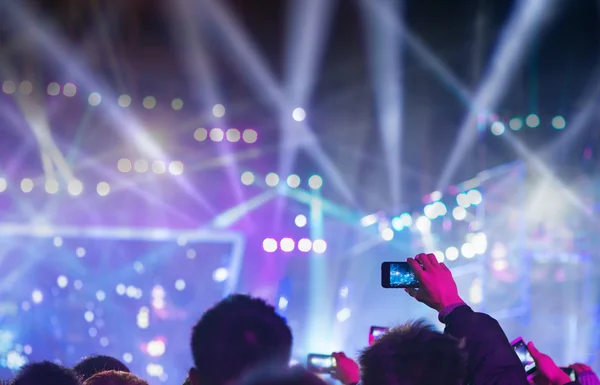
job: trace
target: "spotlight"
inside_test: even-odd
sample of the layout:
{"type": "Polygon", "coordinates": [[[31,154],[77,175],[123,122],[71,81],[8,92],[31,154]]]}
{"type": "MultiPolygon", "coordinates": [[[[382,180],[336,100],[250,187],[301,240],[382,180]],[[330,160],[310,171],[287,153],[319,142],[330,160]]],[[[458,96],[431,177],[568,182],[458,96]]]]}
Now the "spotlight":
{"type": "Polygon", "coordinates": [[[54,82],[53,82],[48,85],[47,90],[48,95],[52,96],[56,96],[59,95],[60,91],[60,86],[58,83],[54,82]]]}
{"type": "Polygon", "coordinates": [[[416,221],[416,226],[418,230],[422,233],[427,233],[430,231],[431,227],[431,220],[424,216],[420,216],[416,221]]]}
{"type": "Polygon", "coordinates": [[[33,86],[31,82],[26,80],[24,81],[22,81],[19,86],[19,92],[24,95],[28,95],[32,93],[33,89],[33,86]]]}
{"type": "Polygon", "coordinates": [[[470,200],[465,192],[457,195],[456,200],[459,206],[464,208],[468,208],[471,204],[470,200]]]}
{"type": "Polygon", "coordinates": [[[184,169],[184,164],[180,161],[171,161],[168,168],[170,173],[173,175],[180,175],[183,173],[184,169]]]}
{"type": "Polygon", "coordinates": [[[465,258],[469,259],[474,257],[475,255],[475,249],[473,245],[473,244],[466,242],[461,248],[461,253],[465,258]]]}
{"type": "Polygon", "coordinates": [[[81,194],[83,191],[83,185],[81,181],[77,180],[73,180],[69,182],[68,186],[68,190],[69,194],[73,196],[77,196],[81,194]]]}
{"type": "Polygon", "coordinates": [[[176,98],[172,100],[171,105],[172,109],[176,111],[178,111],[182,109],[184,105],[184,104],[183,100],[179,98],[176,98]]]}
{"type": "Polygon", "coordinates": [[[210,130],[210,135],[209,133],[210,139],[214,142],[219,142],[223,141],[224,137],[224,135],[223,130],[222,130],[219,128],[214,128],[210,130]]]}
{"type": "Polygon", "coordinates": [[[24,193],[28,193],[32,191],[34,186],[33,180],[29,178],[23,178],[21,182],[21,189],[24,193]]]}
{"type": "Polygon", "coordinates": [[[452,214],[454,218],[455,219],[460,221],[465,219],[467,215],[467,212],[465,208],[459,206],[454,208],[452,214]]]}
{"type": "Polygon", "coordinates": [[[212,112],[215,117],[220,118],[224,116],[225,114],[225,107],[221,104],[217,104],[213,106],[212,112]]]}
{"type": "Polygon", "coordinates": [[[522,119],[518,118],[512,118],[509,122],[509,126],[513,131],[517,131],[521,129],[523,127],[523,123],[522,119]]]}
{"type": "Polygon", "coordinates": [[[300,214],[296,216],[294,221],[297,227],[302,227],[306,226],[307,222],[307,219],[305,215],[301,214],[300,214]]]}
{"type": "Polygon", "coordinates": [[[280,297],[278,303],[278,307],[280,310],[284,310],[287,308],[288,304],[288,300],[284,297],[280,297]]]}
{"type": "Polygon", "coordinates": [[[239,142],[241,138],[241,134],[239,130],[234,128],[233,128],[226,130],[226,137],[228,141],[233,143],[238,142],[239,142]]]}
{"type": "Polygon", "coordinates": [[[491,131],[493,135],[498,136],[502,135],[505,131],[505,125],[501,122],[494,122],[491,127],[491,131]]]}
{"type": "Polygon", "coordinates": [[[128,159],[123,158],[119,160],[117,164],[117,167],[120,172],[126,173],[131,171],[132,169],[132,164],[130,160],[128,159]]]}
{"type": "Polygon", "coordinates": [[[199,142],[201,142],[205,141],[208,137],[208,131],[204,128],[197,128],[194,132],[193,136],[195,137],[193,138],[199,142]]]}
{"type": "Polygon", "coordinates": [[[66,83],[63,88],[63,95],[67,97],[73,97],[75,96],[77,91],[77,87],[72,83],[66,83]]]}
{"type": "Polygon", "coordinates": [[[557,116],[552,119],[552,126],[557,130],[561,130],[565,128],[566,126],[566,121],[564,117],[560,116],[557,116]]]}
{"type": "Polygon", "coordinates": [[[531,114],[527,116],[526,121],[525,121],[528,126],[532,128],[537,128],[540,124],[540,118],[535,114],[531,114]]]}
{"type": "Polygon", "coordinates": [[[297,175],[293,174],[288,176],[287,181],[288,186],[292,188],[295,188],[299,187],[300,183],[300,177],[297,175]]]}
{"type": "Polygon", "coordinates": [[[351,310],[348,308],[344,308],[337,313],[337,318],[339,322],[343,322],[347,321],[350,318],[351,314],[351,310]]]}
{"type": "Polygon", "coordinates": [[[147,172],[149,168],[148,161],[144,159],[139,159],[135,161],[134,166],[134,170],[139,173],[143,173],[147,172]]]}
{"type": "Polygon", "coordinates": [[[255,143],[257,141],[258,135],[256,131],[252,129],[245,129],[243,133],[243,141],[249,144],[255,143]]]}
{"type": "Polygon", "coordinates": [[[318,254],[324,254],[327,249],[327,244],[324,240],[318,239],[313,242],[313,251],[318,254]]]}
{"type": "Polygon", "coordinates": [[[241,177],[241,181],[244,185],[248,186],[254,183],[255,178],[253,173],[249,171],[245,171],[247,172],[242,173],[241,177]]]}
{"type": "Polygon", "coordinates": [[[143,103],[143,107],[149,110],[154,108],[155,107],[157,103],[156,99],[152,96],[146,96],[143,100],[142,105],[143,103]]]}
{"type": "Polygon", "coordinates": [[[403,213],[400,217],[401,223],[405,226],[403,227],[408,227],[412,226],[413,221],[411,215],[407,213],[403,213]]]}
{"type": "Polygon", "coordinates": [[[300,108],[297,108],[293,110],[292,115],[293,119],[296,121],[300,122],[304,120],[306,116],[306,113],[304,109],[300,108]]]}
{"type": "Polygon", "coordinates": [[[101,103],[102,99],[101,95],[97,92],[93,92],[89,95],[88,100],[89,105],[94,107],[99,105],[101,103]]]}
{"type": "Polygon", "coordinates": [[[129,95],[123,94],[118,97],[118,105],[123,108],[126,108],[130,106],[132,101],[131,97],[129,95]]]}
{"type": "Polygon", "coordinates": [[[394,237],[394,231],[390,228],[385,228],[383,229],[382,229],[380,234],[382,239],[385,241],[391,241],[394,237]]]}
{"type": "Polygon", "coordinates": [[[263,247],[264,251],[271,253],[275,252],[277,250],[278,246],[278,244],[276,240],[272,238],[266,238],[263,242],[263,247]]]}
{"type": "Polygon", "coordinates": [[[447,247],[445,254],[446,258],[450,261],[453,261],[457,259],[459,255],[459,250],[455,247],[449,247],[448,249],[447,247]]]}
{"type": "Polygon", "coordinates": [[[270,187],[276,187],[279,182],[279,176],[275,173],[269,173],[265,178],[265,183],[270,187]]]}
{"type": "Polygon", "coordinates": [[[225,268],[221,267],[221,268],[216,269],[213,274],[213,280],[217,282],[223,282],[227,280],[228,278],[228,270],[225,268]]]}
{"type": "Polygon", "coordinates": [[[59,188],[59,184],[57,180],[54,179],[50,179],[46,181],[45,185],[45,189],[48,194],[55,194],[58,192],[59,188]]]}
{"type": "Polygon", "coordinates": [[[99,182],[97,186],[97,192],[99,196],[105,196],[109,194],[110,192],[110,185],[106,182],[99,182]]]}
{"type": "Polygon", "coordinates": [[[479,205],[483,200],[482,194],[478,190],[472,189],[474,190],[471,190],[467,193],[467,197],[468,199],[472,205],[479,205]]]}
{"type": "Polygon", "coordinates": [[[165,173],[167,168],[164,162],[162,161],[154,161],[152,164],[152,171],[156,174],[163,174],[165,173]]]}
{"type": "Polygon", "coordinates": [[[310,188],[314,189],[315,190],[321,188],[323,184],[323,181],[321,177],[317,175],[314,175],[310,177],[308,183],[310,188]]]}
{"type": "Polygon", "coordinates": [[[312,248],[312,241],[309,239],[305,238],[298,240],[298,244],[297,246],[299,251],[304,252],[310,252],[312,248]]]}
{"type": "Polygon", "coordinates": [[[404,226],[400,217],[393,217],[391,221],[392,228],[397,231],[402,231],[404,228],[404,226]]]}
{"type": "Polygon", "coordinates": [[[289,252],[293,251],[295,247],[295,243],[293,239],[289,238],[282,238],[280,242],[280,246],[281,250],[285,252],[289,252]]]}

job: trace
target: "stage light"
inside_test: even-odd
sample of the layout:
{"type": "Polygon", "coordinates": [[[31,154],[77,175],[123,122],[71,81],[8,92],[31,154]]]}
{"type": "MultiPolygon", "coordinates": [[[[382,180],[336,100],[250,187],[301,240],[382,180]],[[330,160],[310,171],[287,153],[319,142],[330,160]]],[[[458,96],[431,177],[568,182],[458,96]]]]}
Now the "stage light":
{"type": "Polygon", "coordinates": [[[47,90],[48,95],[52,96],[56,96],[59,95],[60,91],[60,86],[58,83],[54,82],[53,82],[48,85],[47,90]]]}
{"type": "Polygon", "coordinates": [[[318,239],[313,241],[313,252],[317,253],[318,254],[322,254],[326,252],[327,248],[327,244],[324,240],[318,239]]]}
{"type": "Polygon", "coordinates": [[[457,259],[459,256],[459,250],[455,247],[450,247],[448,248],[447,248],[445,253],[446,259],[450,260],[448,261],[453,261],[457,259]]]}
{"type": "Polygon", "coordinates": [[[255,178],[253,173],[249,171],[245,171],[247,172],[242,173],[241,177],[241,181],[244,185],[248,186],[254,183],[255,178]]]}
{"type": "Polygon", "coordinates": [[[422,233],[429,233],[431,228],[431,220],[424,216],[418,217],[415,223],[417,230],[418,230],[422,233]]]}
{"type": "Polygon", "coordinates": [[[389,241],[393,240],[394,236],[394,232],[391,228],[387,228],[387,227],[383,229],[382,229],[380,233],[381,238],[385,241],[389,241]]]}
{"type": "Polygon", "coordinates": [[[297,108],[293,110],[292,115],[292,116],[294,120],[299,122],[303,121],[306,117],[306,113],[304,109],[301,108],[297,108]]]}
{"type": "Polygon", "coordinates": [[[432,254],[434,254],[438,262],[441,263],[444,261],[445,257],[443,252],[441,251],[436,251],[432,254]]]}
{"type": "Polygon", "coordinates": [[[440,217],[446,215],[447,213],[447,208],[445,204],[439,201],[435,201],[437,202],[432,203],[433,211],[436,217],[440,217]]]}
{"type": "Polygon", "coordinates": [[[97,92],[93,92],[89,95],[88,100],[89,105],[94,107],[99,105],[101,103],[102,99],[101,95],[97,92]]]}
{"type": "Polygon", "coordinates": [[[461,193],[457,195],[456,198],[457,203],[460,207],[467,208],[471,205],[470,199],[468,197],[466,193],[461,193]]]}
{"type": "Polygon", "coordinates": [[[131,97],[129,95],[123,94],[118,97],[118,105],[123,108],[126,108],[130,106],[132,101],[131,97]]]}
{"type": "Polygon", "coordinates": [[[482,203],[483,199],[481,192],[475,189],[472,189],[474,190],[470,190],[467,194],[467,197],[469,201],[472,205],[478,205],[482,203]]]}
{"type": "Polygon", "coordinates": [[[1,177],[0,178],[0,192],[4,192],[7,189],[8,185],[7,180],[1,177]]]}
{"type": "Polygon", "coordinates": [[[142,105],[143,103],[143,107],[149,110],[154,108],[155,107],[157,103],[156,99],[152,96],[146,96],[143,100],[142,105]]]}
{"type": "Polygon", "coordinates": [[[480,304],[483,300],[483,294],[482,283],[481,279],[477,278],[475,278],[472,282],[469,292],[469,295],[470,299],[469,303],[478,304],[480,304]]]}
{"type": "Polygon", "coordinates": [[[50,179],[46,181],[45,185],[45,189],[48,194],[55,194],[58,192],[59,188],[59,184],[57,180],[54,179],[50,179]]]}
{"type": "Polygon", "coordinates": [[[293,239],[289,238],[282,238],[280,242],[280,249],[285,252],[290,252],[294,250],[295,248],[295,243],[293,239]]]}
{"type": "Polygon", "coordinates": [[[63,239],[60,237],[54,237],[53,242],[54,246],[57,247],[61,247],[63,244],[63,239]]]}
{"type": "Polygon", "coordinates": [[[9,80],[3,82],[3,86],[2,88],[4,93],[9,94],[14,94],[16,91],[16,85],[13,81],[9,80]]]}
{"type": "Polygon", "coordinates": [[[176,111],[178,111],[182,109],[184,105],[184,104],[183,100],[179,98],[176,98],[172,100],[171,105],[172,109],[176,111]]]}
{"type": "Polygon", "coordinates": [[[148,328],[149,324],[149,310],[148,308],[144,306],[143,308],[142,306],[138,312],[136,319],[137,326],[142,329],[144,329],[148,328]]]}
{"type": "Polygon", "coordinates": [[[154,161],[152,164],[152,171],[156,174],[163,174],[165,173],[167,168],[164,162],[162,161],[154,161]]]}
{"type": "Polygon", "coordinates": [[[135,161],[134,166],[134,170],[139,173],[144,173],[148,171],[149,167],[148,161],[144,159],[139,159],[135,161]]]}
{"type": "Polygon", "coordinates": [[[344,322],[348,320],[350,318],[351,314],[351,310],[348,308],[342,308],[337,314],[337,316],[336,316],[339,322],[344,322]]]}
{"type": "Polygon", "coordinates": [[[84,317],[86,321],[90,323],[93,322],[93,321],[95,317],[93,312],[91,311],[87,311],[84,313],[84,317]]]}
{"type": "Polygon", "coordinates": [[[437,218],[433,205],[429,204],[425,206],[423,211],[426,217],[430,219],[434,219],[437,218]]]}
{"type": "Polygon", "coordinates": [[[300,178],[298,175],[293,174],[288,176],[287,181],[288,186],[292,188],[296,188],[299,187],[300,183],[301,183],[300,178]]]}
{"type": "Polygon", "coordinates": [[[346,286],[344,286],[340,289],[339,294],[340,296],[344,298],[346,298],[348,296],[349,292],[349,288],[346,286]]]}
{"type": "Polygon", "coordinates": [[[378,219],[376,214],[370,214],[361,218],[361,225],[364,227],[368,227],[377,223],[378,219]]]}
{"type": "Polygon", "coordinates": [[[80,280],[75,280],[73,284],[73,285],[76,290],[80,290],[83,286],[83,282],[80,280]]]}
{"type": "Polygon", "coordinates": [[[404,227],[408,227],[412,226],[413,220],[411,215],[407,213],[404,213],[400,215],[400,219],[402,224],[404,227]]]}
{"type": "Polygon", "coordinates": [[[33,86],[31,82],[26,80],[24,81],[22,81],[19,86],[19,92],[24,95],[29,95],[31,94],[33,90],[33,86]]]}
{"type": "Polygon", "coordinates": [[[233,128],[226,130],[226,137],[228,141],[233,143],[238,142],[239,142],[241,138],[241,134],[239,130],[234,128],[233,128]]]}
{"type": "Polygon", "coordinates": [[[484,254],[487,250],[488,245],[486,233],[478,233],[473,237],[472,241],[471,241],[474,247],[474,251],[475,253],[480,255],[484,254]]]}
{"type": "Polygon", "coordinates": [[[122,357],[124,362],[127,363],[131,363],[133,361],[133,357],[131,353],[124,353],[122,357]]]}
{"type": "Polygon", "coordinates": [[[225,107],[221,104],[217,104],[213,106],[212,112],[215,117],[220,118],[224,116],[225,114],[225,107]]]}
{"type": "Polygon", "coordinates": [[[251,144],[256,142],[258,138],[258,135],[256,131],[252,129],[247,129],[243,131],[243,139],[245,143],[251,144]]]}
{"type": "Polygon", "coordinates": [[[229,276],[228,270],[226,268],[222,267],[217,269],[213,272],[213,280],[217,282],[223,282],[227,280],[229,276]]]}
{"type": "Polygon", "coordinates": [[[104,301],[106,298],[106,293],[104,291],[100,290],[96,292],[96,299],[100,302],[104,301]]]}
{"type": "Polygon", "coordinates": [[[42,292],[41,291],[36,289],[36,290],[33,291],[31,297],[33,302],[38,304],[42,302],[44,297],[42,292]]]}
{"type": "Polygon", "coordinates": [[[6,355],[6,368],[7,368],[13,371],[17,371],[28,363],[28,359],[17,351],[11,350],[6,355]]]}
{"type": "Polygon", "coordinates": [[[280,297],[278,303],[278,307],[280,310],[284,310],[287,308],[288,304],[288,300],[284,297],[280,297]]]}
{"type": "Polygon", "coordinates": [[[20,185],[22,191],[25,193],[29,193],[33,190],[34,184],[33,180],[29,178],[23,178],[20,185]]]}
{"type": "Polygon", "coordinates": [[[23,352],[28,355],[31,355],[32,353],[32,347],[29,345],[25,345],[23,348],[23,352]]]}
{"type": "Polygon", "coordinates": [[[523,128],[523,123],[522,119],[518,118],[512,118],[509,122],[509,126],[513,131],[517,131],[523,128]]]}
{"type": "Polygon", "coordinates": [[[126,173],[131,171],[132,169],[132,163],[129,159],[123,158],[119,160],[117,164],[117,169],[121,172],[126,173]]]}
{"type": "Polygon", "coordinates": [[[183,174],[184,170],[184,164],[180,161],[171,161],[168,168],[170,173],[173,175],[179,175],[183,174]]]}
{"type": "Polygon", "coordinates": [[[110,185],[106,182],[99,182],[97,185],[97,192],[99,196],[105,196],[109,194],[110,192],[110,185]]]}
{"type": "Polygon", "coordinates": [[[557,130],[561,130],[565,128],[566,126],[566,120],[561,116],[555,116],[552,120],[552,126],[557,130]]]}
{"type": "Polygon", "coordinates": [[[535,114],[531,114],[529,115],[528,115],[525,121],[528,126],[532,128],[537,128],[540,124],[540,118],[535,114]]]}
{"type": "Polygon", "coordinates": [[[62,275],[60,275],[57,279],[57,284],[59,288],[64,288],[68,286],[68,279],[66,276],[62,275]]]}
{"type": "Polygon", "coordinates": [[[307,218],[305,215],[301,214],[300,214],[296,216],[294,222],[296,226],[301,228],[307,225],[307,218]]]}
{"type": "Polygon", "coordinates": [[[505,131],[505,125],[501,122],[494,122],[491,126],[491,133],[496,136],[498,136],[502,135],[505,131]]]}
{"type": "Polygon", "coordinates": [[[466,244],[465,242],[461,248],[461,253],[465,258],[469,259],[474,257],[475,255],[475,249],[472,243],[467,242],[466,244]]]}
{"type": "Polygon", "coordinates": [[[493,269],[497,271],[502,271],[507,269],[508,267],[508,261],[506,260],[495,260],[492,265],[493,269]]]}
{"type": "Polygon", "coordinates": [[[72,83],[66,83],[63,88],[63,95],[67,97],[73,97],[76,95],[77,89],[76,85],[72,83]]]}
{"type": "Polygon", "coordinates": [[[193,259],[195,258],[197,254],[195,250],[193,249],[188,249],[186,252],[186,257],[189,259],[193,259]]]}
{"type": "Polygon", "coordinates": [[[193,136],[196,141],[201,142],[205,141],[208,137],[208,131],[204,128],[197,128],[194,132],[193,136]]]}
{"type": "Polygon", "coordinates": [[[314,175],[310,177],[308,181],[309,187],[315,190],[319,189],[322,187],[323,183],[323,181],[321,177],[317,175],[314,175]]]}
{"type": "Polygon", "coordinates": [[[185,289],[186,285],[185,281],[183,279],[180,279],[176,280],[174,285],[176,290],[181,291],[182,291],[185,289]]]}
{"type": "Polygon", "coordinates": [[[271,253],[275,252],[277,250],[278,246],[278,244],[276,240],[272,238],[266,238],[263,242],[263,247],[264,251],[271,253]]]}
{"type": "Polygon", "coordinates": [[[223,141],[224,137],[224,131],[219,128],[212,128],[209,135],[211,140],[214,142],[219,142],[223,141]]]}
{"type": "Polygon", "coordinates": [[[460,221],[465,219],[467,215],[467,212],[465,208],[459,206],[454,208],[452,214],[454,218],[455,219],[460,221]]]}
{"type": "Polygon", "coordinates": [[[266,175],[265,179],[265,183],[270,187],[276,187],[279,182],[279,176],[275,173],[270,173],[266,175]]]}
{"type": "Polygon", "coordinates": [[[80,195],[83,191],[83,185],[81,181],[77,180],[73,180],[68,183],[68,188],[67,188],[70,195],[75,196],[76,196],[80,195]]]}
{"type": "Polygon", "coordinates": [[[152,377],[159,377],[164,373],[164,369],[162,365],[151,363],[147,365],[146,370],[148,375],[152,377]]]}
{"type": "Polygon", "coordinates": [[[305,238],[298,240],[298,244],[297,246],[299,251],[304,252],[310,252],[312,248],[312,241],[309,239],[305,238]]]}
{"type": "Polygon", "coordinates": [[[126,292],[126,286],[123,284],[118,284],[116,287],[116,291],[118,295],[124,295],[126,292]]]}
{"type": "Polygon", "coordinates": [[[400,217],[394,217],[393,219],[392,217],[391,224],[392,228],[397,231],[402,231],[404,228],[404,226],[400,217]]]}
{"type": "Polygon", "coordinates": [[[82,247],[78,247],[76,250],[76,256],[80,258],[83,258],[86,254],[86,250],[82,247]]]}
{"type": "Polygon", "coordinates": [[[147,345],[147,349],[146,350],[148,354],[152,357],[158,357],[162,356],[165,352],[166,351],[166,347],[165,342],[159,339],[158,339],[150,341],[147,345]]]}

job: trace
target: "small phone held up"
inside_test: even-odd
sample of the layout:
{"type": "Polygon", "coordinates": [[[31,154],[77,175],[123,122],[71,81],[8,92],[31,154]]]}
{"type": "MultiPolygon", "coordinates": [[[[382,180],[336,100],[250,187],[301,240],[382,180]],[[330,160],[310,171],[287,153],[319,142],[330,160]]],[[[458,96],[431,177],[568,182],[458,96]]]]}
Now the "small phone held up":
{"type": "Polygon", "coordinates": [[[526,344],[521,337],[520,337],[515,340],[511,342],[511,347],[512,346],[524,367],[526,372],[528,376],[534,374],[536,370],[536,366],[535,362],[528,349],[526,344]]]}
{"type": "Polygon", "coordinates": [[[332,374],[335,370],[336,366],[336,362],[335,358],[331,355],[320,354],[310,353],[307,358],[307,370],[312,373],[319,374],[332,374]]]}
{"type": "Polygon", "coordinates": [[[381,284],[383,288],[419,288],[419,282],[413,270],[407,262],[383,262],[381,266],[381,284]]]}
{"type": "Polygon", "coordinates": [[[378,338],[389,330],[389,328],[385,327],[371,326],[369,336],[369,346],[373,344],[378,338]]]}

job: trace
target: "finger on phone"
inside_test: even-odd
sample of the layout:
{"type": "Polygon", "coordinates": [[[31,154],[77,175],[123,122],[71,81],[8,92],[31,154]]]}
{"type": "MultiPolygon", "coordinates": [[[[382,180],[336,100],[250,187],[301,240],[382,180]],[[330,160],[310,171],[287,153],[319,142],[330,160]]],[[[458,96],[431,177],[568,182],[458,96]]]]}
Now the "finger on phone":
{"type": "Polygon", "coordinates": [[[413,288],[405,288],[405,290],[411,297],[416,298],[416,297],[418,293],[417,289],[413,288]]]}
{"type": "Polygon", "coordinates": [[[426,271],[430,271],[432,270],[434,266],[431,263],[427,254],[420,254],[415,258],[423,265],[423,269],[426,271]]]}
{"type": "Polygon", "coordinates": [[[418,279],[420,279],[423,273],[423,268],[416,260],[412,258],[408,258],[407,261],[407,262],[415,274],[418,279]]]}
{"type": "Polygon", "coordinates": [[[429,253],[431,254],[427,254],[427,258],[432,266],[435,267],[437,267],[439,264],[439,262],[435,254],[429,253]]]}

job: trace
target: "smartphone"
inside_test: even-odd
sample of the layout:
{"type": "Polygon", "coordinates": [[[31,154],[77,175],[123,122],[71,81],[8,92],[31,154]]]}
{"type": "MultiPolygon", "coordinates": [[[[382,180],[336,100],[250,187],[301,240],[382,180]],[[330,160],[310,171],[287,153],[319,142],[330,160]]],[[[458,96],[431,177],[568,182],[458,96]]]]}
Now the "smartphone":
{"type": "Polygon", "coordinates": [[[521,337],[511,342],[511,346],[512,346],[524,367],[527,375],[533,374],[536,370],[536,366],[535,362],[528,349],[527,346],[521,337]]]}
{"type": "Polygon", "coordinates": [[[406,262],[383,262],[381,266],[381,284],[383,288],[419,288],[419,283],[417,278],[409,264],[406,262]]]}
{"type": "Polygon", "coordinates": [[[369,336],[369,346],[373,344],[379,337],[389,330],[389,328],[385,327],[371,326],[369,336]]]}
{"type": "Polygon", "coordinates": [[[335,358],[331,355],[327,355],[321,354],[309,353],[307,360],[307,370],[312,373],[319,374],[332,374],[336,367],[336,362],[335,358]]]}

